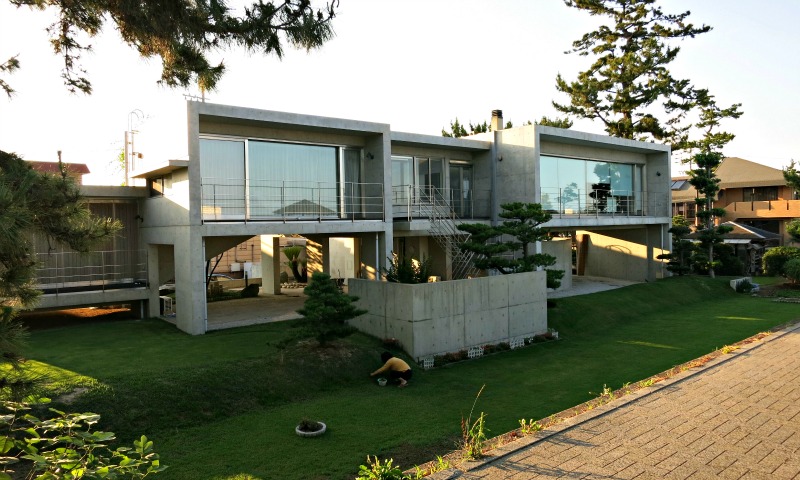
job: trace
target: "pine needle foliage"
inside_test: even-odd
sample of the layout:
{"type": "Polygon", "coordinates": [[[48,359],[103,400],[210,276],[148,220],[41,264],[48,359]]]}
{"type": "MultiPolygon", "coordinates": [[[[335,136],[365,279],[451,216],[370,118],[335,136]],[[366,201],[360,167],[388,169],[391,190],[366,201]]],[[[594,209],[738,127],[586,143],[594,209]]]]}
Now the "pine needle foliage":
{"type": "Polygon", "coordinates": [[[719,132],[695,142],[689,138],[691,129],[704,130],[718,126],[722,118],[739,118],[741,104],[735,104],[727,108],[719,108],[709,90],[695,87],[689,80],[675,78],[667,68],[676,58],[681,49],[675,43],[710,31],[712,27],[706,25],[696,26],[688,22],[689,11],[678,14],[665,13],[655,0],[563,0],[567,6],[607,20],[609,24],[604,24],[573,42],[571,50],[566,52],[594,58],[589,67],[578,75],[577,80],[569,82],[559,74],[556,79],[557,90],[569,96],[569,103],[552,102],[558,112],[574,117],[601,121],[609,135],[628,139],[657,141],[671,145],[673,150],[703,149],[703,141],[712,141],[711,149],[716,149],[733,138],[731,134],[719,132]],[[687,118],[691,112],[695,115],[694,122],[687,118]]]}
{"type": "MultiPolygon", "coordinates": [[[[478,269],[495,270],[503,274],[517,273],[534,271],[538,268],[551,266],[556,263],[556,258],[548,254],[534,253],[533,246],[537,242],[550,240],[549,231],[540,226],[552,219],[552,215],[543,210],[541,204],[531,203],[513,202],[500,205],[503,211],[498,215],[505,220],[498,227],[482,224],[462,224],[457,228],[470,234],[469,239],[460,245],[461,250],[474,252],[477,256],[473,263],[478,269]]],[[[564,272],[560,270],[547,269],[547,288],[558,288],[564,272]]]]}
{"type": "MultiPolygon", "coordinates": [[[[338,0],[334,0],[321,9],[313,9],[310,0],[255,1],[239,15],[233,13],[225,0],[152,0],[130,1],[92,0],[73,1],[53,0],[10,0],[12,4],[37,10],[55,10],[58,19],[47,29],[54,53],[62,57],[64,62],[62,77],[69,92],[91,93],[93,87],[81,65],[81,56],[93,48],[80,37],[94,38],[108,22],[113,22],[125,43],[136,49],[143,58],[159,57],[163,65],[160,83],[172,87],[187,87],[195,82],[203,92],[214,90],[225,70],[224,63],[215,64],[208,58],[209,54],[232,47],[240,47],[250,51],[283,57],[286,45],[307,50],[320,47],[333,36],[331,22],[338,7],[338,0]]],[[[20,63],[20,58],[14,57],[0,66],[0,73],[18,68],[20,63]]],[[[0,87],[10,96],[14,91],[7,83],[0,81],[0,87]]]]}
{"type": "Polygon", "coordinates": [[[117,221],[92,215],[80,194],[79,186],[68,174],[63,164],[61,174],[45,174],[37,172],[17,155],[0,151],[0,306],[28,307],[33,305],[40,292],[34,286],[36,259],[32,244],[33,235],[44,236],[52,245],[62,244],[80,252],[87,252],[119,230],[122,225],[117,221]]]}
{"type": "Polygon", "coordinates": [[[713,207],[713,203],[719,190],[719,179],[714,172],[722,160],[722,155],[715,152],[706,152],[693,155],[693,161],[698,167],[689,171],[691,185],[695,187],[699,195],[696,200],[697,206],[697,216],[702,223],[697,230],[700,242],[695,255],[696,263],[698,259],[700,270],[707,270],[711,277],[715,278],[715,269],[722,265],[714,256],[714,247],[721,244],[723,240],[722,236],[731,231],[732,227],[723,225],[715,226],[715,219],[723,217],[725,213],[725,209],[713,207]]]}
{"type": "Polygon", "coordinates": [[[302,321],[303,326],[315,336],[321,346],[325,346],[332,339],[347,336],[354,333],[354,329],[346,324],[347,320],[354,318],[366,313],[366,310],[359,309],[352,303],[358,300],[358,297],[348,295],[342,292],[328,274],[316,271],[312,276],[310,283],[304,290],[307,297],[303,308],[297,312],[305,317],[302,321]]]}

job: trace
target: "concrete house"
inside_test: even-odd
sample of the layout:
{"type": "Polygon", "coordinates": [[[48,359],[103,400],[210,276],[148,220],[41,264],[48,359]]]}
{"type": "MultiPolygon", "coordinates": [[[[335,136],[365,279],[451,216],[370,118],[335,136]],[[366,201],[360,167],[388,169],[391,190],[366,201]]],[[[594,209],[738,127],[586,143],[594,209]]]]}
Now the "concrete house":
{"type": "MultiPolygon", "coordinates": [[[[306,239],[310,269],[331,272],[331,249],[348,250],[349,264],[336,267],[342,277],[378,280],[392,252],[416,258],[431,257],[435,274],[445,280],[465,278],[471,274],[462,264],[454,240],[459,222],[497,222],[501,204],[514,201],[542,203],[554,216],[547,226],[564,237],[538,246],[559,258],[558,267],[566,271],[563,288],[570,287],[573,268],[578,275],[597,275],[637,281],[654,280],[665,275],[664,265],[656,257],[670,245],[670,150],[665,146],[536,125],[502,130],[502,112],[493,112],[493,132],[463,139],[391,131],[390,125],[188,101],[186,154],[178,158],[164,158],[145,150],[131,174],[147,183],[145,187],[129,187],[113,201],[136,205],[130,235],[137,237],[136,248],[143,252],[146,266],[133,283],[145,315],[159,315],[158,285],[175,278],[178,328],[193,335],[207,332],[205,289],[206,260],[252,237],[259,237],[263,295],[280,293],[280,237],[296,234],[306,239]]],[[[63,306],[67,292],[56,292],[60,302],[63,306]]]]}

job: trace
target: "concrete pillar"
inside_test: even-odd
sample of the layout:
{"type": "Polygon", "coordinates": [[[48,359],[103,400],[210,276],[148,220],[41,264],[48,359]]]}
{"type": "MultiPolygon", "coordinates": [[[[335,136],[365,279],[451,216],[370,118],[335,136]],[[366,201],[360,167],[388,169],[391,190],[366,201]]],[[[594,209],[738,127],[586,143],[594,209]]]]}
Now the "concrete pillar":
{"type": "Polygon", "coordinates": [[[176,244],[185,247],[175,249],[176,320],[176,326],[181,330],[193,335],[206,333],[206,296],[205,279],[206,267],[204,257],[205,247],[202,235],[193,232],[191,228],[177,232],[176,244]]]}
{"type": "Polygon", "coordinates": [[[354,268],[355,278],[359,279],[364,278],[362,268],[362,241],[361,237],[354,237],[353,242],[353,252],[354,268]]]}
{"type": "Polygon", "coordinates": [[[262,292],[266,295],[276,295],[281,293],[280,286],[281,257],[280,242],[280,237],[275,235],[260,235],[260,241],[262,276],[262,292]]]}
{"type": "Polygon", "coordinates": [[[161,284],[161,280],[159,277],[159,245],[147,244],[147,260],[149,292],[148,295],[148,308],[147,315],[150,317],[157,317],[160,315],[159,302],[159,287],[161,284]]]}
{"type": "Polygon", "coordinates": [[[380,279],[380,269],[381,261],[378,255],[380,255],[380,240],[375,238],[380,234],[374,233],[366,233],[361,235],[361,270],[362,278],[366,279],[375,280],[380,279]]]}

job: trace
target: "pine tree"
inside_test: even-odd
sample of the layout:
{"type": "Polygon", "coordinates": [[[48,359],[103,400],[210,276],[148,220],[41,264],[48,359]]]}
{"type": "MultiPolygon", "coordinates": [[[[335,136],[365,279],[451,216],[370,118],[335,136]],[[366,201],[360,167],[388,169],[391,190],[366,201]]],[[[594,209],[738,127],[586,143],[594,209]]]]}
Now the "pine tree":
{"type": "Polygon", "coordinates": [[[692,160],[697,167],[689,171],[690,178],[689,183],[694,186],[698,193],[697,204],[697,216],[703,224],[698,228],[698,238],[700,242],[698,250],[701,268],[706,269],[711,277],[715,278],[715,269],[721,264],[714,258],[714,247],[722,242],[722,235],[731,231],[733,227],[720,225],[716,227],[716,219],[725,216],[725,210],[721,208],[714,208],[713,203],[719,190],[719,181],[714,172],[723,159],[721,154],[707,151],[693,155],[692,160]]]}
{"type": "MultiPolygon", "coordinates": [[[[470,233],[469,239],[460,245],[460,249],[478,254],[473,263],[478,269],[495,270],[503,274],[530,272],[542,267],[553,266],[556,262],[556,258],[549,254],[533,253],[531,246],[537,242],[550,240],[549,231],[541,226],[553,217],[544,211],[540,204],[514,202],[501,205],[503,211],[498,215],[506,220],[496,227],[483,224],[463,224],[458,226],[459,230],[470,233]]],[[[547,288],[558,288],[565,272],[560,270],[546,269],[547,273],[547,288]]]]}
{"type": "MultiPolygon", "coordinates": [[[[17,317],[18,309],[33,307],[40,292],[36,287],[36,272],[37,260],[32,243],[35,235],[43,236],[52,244],[64,244],[80,252],[85,252],[115,233],[121,226],[118,221],[93,216],[81,198],[78,185],[61,164],[61,175],[44,174],[34,171],[31,166],[16,155],[0,151],[0,364],[9,364],[15,368],[19,363],[21,346],[25,337],[25,329],[17,317]]],[[[32,383],[31,379],[0,366],[0,392],[18,396],[32,383]]]]}
{"type": "Polygon", "coordinates": [[[787,185],[791,187],[794,191],[795,195],[800,195],[800,171],[797,170],[795,166],[795,162],[792,158],[788,167],[783,170],[783,175],[787,185]]]}
{"type": "Polygon", "coordinates": [[[358,297],[347,295],[340,291],[329,275],[321,272],[315,272],[312,276],[310,284],[303,290],[307,297],[303,308],[297,311],[304,316],[302,324],[313,333],[321,346],[325,346],[329,340],[351,334],[355,330],[346,325],[346,321],[366,313],[366,310],[359,309],[352,304],[358,297]]]}
{"type": "MultiPolygon", "coordinates": [[[[609,18],[611,25],[603,25],[574,42],[570,53],[596,57],[587,70],[580,72],[576,81],[568,82],[559,74],[556,80],[558,90],[569,95],[569,104],[552,103],[558,111],[571,116],[602,121],[609,136],[640,140],[655,140],[672,145],[673,151],[696,147],[688,138],[692,126],[702,128],[709,115],[716,122],[723,118],[738,118],[740,103],[725,109],[717,108],[713,96],[703,89],[695,89],[688,80],[674,78],[667,67],[678,55],[680,48],[668,44],[674,41],[694,37],[712,30],[710,26],[704,25],[697,27],[687,21],[690,11],[675,15],[664,13],[654,0],[564,0],[566,5],[585,11],[594,16],[609,18]],[[694,126],[687,118],[690,112],[695,112],[700,118],[694,126]],[[659,107],[663,112],[663,118],[656,117],[659,107]]],[[[725,142],[724,132],[717,137],[717,142],[725,142]]]]}
{"type": "Polygon", "coordinates": [[[121,228],[120,222],[92,215],[81,197],[79,187],[62,166],[61,175],[44,174],[34,171],[29,164],[16,155],[0,151],[0,306],[31,307],[40,293],[35,287],[35,270],[37,262],[32,244],[33,235],[43,235],[49,242],[63,244],[79,252],[87,252],[121,228]]]}
{"type": "Polygon", "coordinates": [[[672,236],[672,249],[671,253],[658,255],[658,259],[668,260],[667,269],[671,272],[682,276],[690,272],[691,268],[689,262],[694,247],[692,242],[685,238],[692,232],[689,223],[681,214],[673,217],[672,222],[672,226],[668,231],[672,236]]]}
{"type": "MultiPolygon", "coordinates": [[[[310,0],[257,1],[247,7],[241,16],[232,15],[224,0],[156,0],[122,1],[89,0],[79,1],[42,0],[10,0],[13,4],[39,10],[54,9],[58,19],[48,30],[54,52],[64,58],[62,77],[69,91],[91,93],[92,86],[80,64],[81,55],[92,47],[78,38],[82,36],[94,37],[101,31],[107,21],[113,21],[123,40],[144,58],[159,57],[163,65],[160,82],[171,87],[186,87],[195,82],[203,92],[213,90],[226,69],[223,64],[213,65],[206,56],[211,52],[229,47],[242,47],[248,50],[282,57],[285,44],[308,50],[319,47],[333,36],[331,23],[339,0],[334,0],[323,9],[313,9],[310,0]]],[[[0,74],[11,72],[20,66],[19,57],[13,57],[0,66],[0,74]]],[[[0,87],[10,96],[14,91],[8,83],[0,80],[0,87]]]]}

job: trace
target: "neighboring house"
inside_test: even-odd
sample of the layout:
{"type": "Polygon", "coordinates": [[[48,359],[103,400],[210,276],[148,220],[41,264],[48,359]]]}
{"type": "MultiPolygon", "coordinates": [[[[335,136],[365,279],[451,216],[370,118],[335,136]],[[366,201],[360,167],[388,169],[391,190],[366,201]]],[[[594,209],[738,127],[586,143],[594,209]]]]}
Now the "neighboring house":
{"type": "MultiPolygon", "coordinates": [[[[762,273],[762,258],[765,251],[769,248],[779,246],[781,242],[780,235],[765,230],[731,221],[721,224],[731,227],[731,231],[721,236],[724,243],[732,247],[735,255],[741,260],[745,270],[743,273],[751,275],[758,275],[762,273]]],[[[697,242],[698,232],[694,232],[686,238],[697,242]]]]}
{"type": "MultiPolygon", "coordinates": [[[[786,224],[794,218],[800,218],[800,197],[786,183],[781,170],[773,168],[735,157],[726,157],[714,173],[719,179],[720,192],[713,206],[725,209],[726,213],[719,222],[734,222],[743,225],[757,228],[780,236],[780,245],[786,244],[791,240],[786,231],[786,224]]],[[[672,195],[673,215],[682,215],[691,221],[696,222],[696,190],[688,183],[688,177],[675,177],[672,183],[672,195]]]]}
{"type": "MultiPolygon", "coordinates": [[[[63,165],[67,175],[75,179],[79,185],[83,185],[83,175],[89,174],[90,170],[86,164],[76,163],[68,163],[64,162],[63,165]]],[[[27,161],[36,171],[43,173],[60,174],[61,172],[59,162],[33,161],[27,161]]]]}
{"type": "Polygon", "coordinates": [[[395,132],[386,124],[287,113],[188,101],[188,156],[179,159],[159,158],[157,153],[147,151],[148,162],[138,162],[132,176],[146,180],[147,187],[136,187],[136,226],[139,248],[146,250],[148,286],[142,294],[150,315],[159,315],[158,285],[175,278],[178,328],[194,335],[206,332],[205,272],[208,259],[257,236],[264,294],[280,294],[281,238],[294,235],[305,237],[309,272],[323,271],[344,277],[378,279],[392,252],[416,258],[431,257],[435,274],[446,280],[473,276],[457,246],[459,222],[499,223],[500,204],[517,201],[542,203],[554,216],[546,226],[565,237],[536,247],[558,257],[557,267],[566,271],[564,286],[570,286],[573,265],[578,274],[597,275],[639,281],[654,280],[665,275],[664,264],[656,258],[669,245],[670,207],[670,150],[665,146],[537,125],[502,130],[502,112],[493,112],[493,132],[463,139],[395,132]],[[347,264],[334,263],[334,251],[346,251],[347,264]]]}

